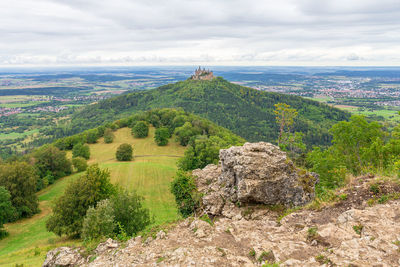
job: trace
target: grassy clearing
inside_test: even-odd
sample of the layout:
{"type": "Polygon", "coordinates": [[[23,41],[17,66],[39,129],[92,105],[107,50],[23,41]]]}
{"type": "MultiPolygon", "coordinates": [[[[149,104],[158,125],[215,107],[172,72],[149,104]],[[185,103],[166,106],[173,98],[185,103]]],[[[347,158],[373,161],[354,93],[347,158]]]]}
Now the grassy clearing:
{"type": "MultiPolygon", "coordinates": [[[[185,148],[179,145],[171,139],[169,146],[159,147],[153,142],[155,128],[150,128],[149,137],[144,139],[136,139],[132,137],[128,128],[124,128],[115,132],[115,142],[106,145],[101,138],[97,144],[90,145],[91,155],[90,164],[98,163],[101,168],[106,168],[110,170],[112,182],[131,189],[135,189],[139,194],[145,197],[145,203],[155,218],[155,225],[175,220],[179,218],[173,197],[169,190],[169,185],[177,169],[176,164],[178,157],[183,155],[185,148]],[[119,162],[115,160],[115,152],[118,146],[123,143],[131,143],[134,148],[134,155],[140,155],[130,162],[119,162]]],[[[54,184],[38,193],[41,212],[30,218],[5,225],[10,234],[7,238],[0,241],[0,266],[14,266],[19,263],[25,266],[41,266],[48,250],[61,245],[80,245],[80,241],[61,238],[45,230],[45,223],[51,212],[51,203],[64,192],[65,188],[71,180],[81,175],[75,174],[59,180],[54,184]]],[[[72,156],[69,151],[68,156],[72,156]]]]}
{"type": "Polygon", "coordinates": [[[39,132],[39,130],[37,129],[31,129],[33,130],[29,130],[22,133],[19,133],[15,132],[7,134],[3,133],[0,133],[0,140],[15,139],[20,138],[24,138],[28,136],[30,136],[34,134],[39,132]]]}

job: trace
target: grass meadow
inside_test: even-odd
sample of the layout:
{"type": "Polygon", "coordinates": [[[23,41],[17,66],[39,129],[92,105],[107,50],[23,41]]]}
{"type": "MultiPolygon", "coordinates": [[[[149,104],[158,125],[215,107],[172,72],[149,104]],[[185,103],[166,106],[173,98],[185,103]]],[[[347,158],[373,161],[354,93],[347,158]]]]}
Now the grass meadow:
{"type": "MultiPolygon", "coordinates": [[[[176,164],[179,157],[183,156],[185,148],[175,142],[173,137],[167,146],[161,147],[157,146],[154,141],[154,128],[150,128],[149,137],[142,139],[133,138],[129,128],[122,128],[115,132],[115,141],[110,144],[105,144],[102,138],[95,144],[90,145],[91,157],[88,163],[93,164],[97,163],[100,167],[109,169],[111,176],[111,181],[124,187],[135,190],[145,198],[145,205],[149,208],[155,219],[155,225],[174,220],[179,218],[173,197],[169,190],[170,183],[177,169],[176,164]],[[123,143],[129,143],[133,145],[135,159],[130,162],[119,162],[115,160],[115,152],[118,146],[123,143]]],[[[38,193],[41,212],[27,219],[5,225],[10,235],[0,241],[0,266],[14,266],[19,263],[25,266],[41,266],[48,250],[63,245],[80,245],[80,240],[69,240],[46,231],[45,223],[51,213],[52,202],[63,193],[68,183],[82,174],[74,174],[58,180],[52,185],[38,193]]],[[[71,151],[67,155],[71,158],[71,151]]]]}

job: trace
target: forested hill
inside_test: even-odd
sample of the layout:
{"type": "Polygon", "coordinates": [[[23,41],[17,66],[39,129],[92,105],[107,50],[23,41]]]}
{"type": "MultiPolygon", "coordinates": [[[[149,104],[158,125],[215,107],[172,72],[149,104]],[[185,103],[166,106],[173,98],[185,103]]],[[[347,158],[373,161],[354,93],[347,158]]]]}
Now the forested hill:
{"type": "Polygon", "coordinates": [[[197,114],[231,130],[249,141],[266,141],[275,142],[277,138],[278,128],[273,110],[276,103],[283,102],[298,110],[299,114],[295,123],[295,130],[305,133],[304,141],[310,145],[322,145],[329,144],[330,138],[328,130],[336,122],[349,119],[350,114],[324,104],[296,96],[261,91],[234,84],[219,77],[209,81],[189,80],[166,85],[152,90],[138,92],[122,95],[102,101],[97,104],[91,105],[74,115],[70,126],[67,130],[70,134],[76,132],[95,127],[103,123],[114,120],[129,112],[157,108],[170,107],[176,108],[180,107],[189,112],[197,114]]]}

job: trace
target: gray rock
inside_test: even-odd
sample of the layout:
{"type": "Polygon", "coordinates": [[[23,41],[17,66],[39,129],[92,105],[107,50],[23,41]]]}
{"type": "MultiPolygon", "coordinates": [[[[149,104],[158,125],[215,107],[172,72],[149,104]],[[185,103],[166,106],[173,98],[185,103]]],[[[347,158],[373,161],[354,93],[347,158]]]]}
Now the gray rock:
{"type": "Polygon", "coordinates": [[[193,171],[193,175],[197,177],[197,183],[199,191],[204,195],[202,199],[204,211],[210,214],[217,215],[221,214],[227,202],[256,203],[268,204],[273,205],[278,204],[299,206],[307,203],[313,199],[315,195],[314,193],[315,185],[318,181],[318,175],[295,167],[293,163],[287,158],[286,153],[282,151],[276,146],[269,143],[261,142],[257,143],[246,143],[242,146],[235,146],[228,149],[224,149],[220,150],[220,163],[218,166],[214,165],[209,165],[202,170],[197,170],[193,171]]]}
{"type": "Polygon", "coordinates": [[[159,239],[165,239],[166,237],[166,233],[162,230],[161,230],[157,233],[156,237],[157,241],[159,239]]]}
{"type": "Polygon", "coordinates": [[[58,266],[67,267],[77,266],[81,265],[85,263],[85,259],[82,257],[77,249],[73,249],[68,247],[60,247],[55,249],[51,250],[47,253],[46,258],[42,266],[45,267],[54,267],[58,266]]]}

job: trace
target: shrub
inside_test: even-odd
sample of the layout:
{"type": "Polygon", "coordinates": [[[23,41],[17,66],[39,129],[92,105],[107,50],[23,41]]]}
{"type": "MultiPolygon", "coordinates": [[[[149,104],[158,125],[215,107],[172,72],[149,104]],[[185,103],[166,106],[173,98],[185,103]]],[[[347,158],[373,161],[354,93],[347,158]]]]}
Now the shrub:
{"type": "Polygon", "coordinates": [[[158,146],[164,146],[168,144],[168,138],[170,138],[170,134],[169,129],[165,127],[161,127],[161,128],[156,129],[155,134],[155,138],[154,136],[155,142],[156,142],[158,146]]]}
{"type": "Polygon", "coordinates": [[[198,202],[198,198],[196,192],[196,186],[194,180],[192,176],[182,171],[178,171],[176,176],[172,182],[171,187],[171,191],[175,198],[178,208],[179,212],[181,213],[183,217],[187,217],[192,214],[197,206],[198,202]]]}
{"type": "Polygon", "coordinates": [[[89,208],[83,221],[82,236],[84,240],[89,240],[96,239],[102,237],[113,237],[114,230],[118,227],[114,219],[114,212],[110,200],[107,199],[99,201],[96,208],[92,207],[89,208]]]}
{"type": "Polygon", "coordinates": [[[75,157],[77,158],[73,158],[72,161],[73,165],[77,171],[77,172],[81,172],[86,170],[88,166],[86,160],[82,157],[75,157]]]}
{"type": "Polygon", "coordinates": [[[134,126],[132,129],[132,133],[135,138],[144,138],[148,136],[149,128],[149,126],[147,122],[143,121],[138,121],[134,126]]]}
{"type": "Polygon", "coordinates": [[[112,143],[114,139],[115,136],[114,135],[113,131],[109,128],[107,128],[104,133],[104,142],[107,143],[112,143]]]}
{"type": "Polygon", "coordinates": [[[111,197],[111,195],[115,194],[115,189],[110,180],[110,174],[108,170],[102,170],[96,165],[91,165],[87,170],[85,174],[79,177],[68,185],[63,195],[57,199],[53,208],[53,215],[47,220],[46,225],[47,230],[55,233],[60,236],[64,234],[78,237],[81,235],[83,220],[89,207],[95,207],[98,201],[111,197]]]}
{"type": "Polygon", "coordinates": [[[128,161],[132,160],[133,154],[133,149],[131,145],[129,144],[123,143],[125,144],[121,144],[117,149],[116,154],[116,159],[119,161],[128,161]]]}
{"type": "Polygon", "coordinates": [[[79,144],[74,145],[72,152],[72,156],[73,158],[78,157],[82,157],[88,160],[90,157],[90,150],[89,146],[85,144],[85,145],[81,143],[77,143],[79,144]]]}
{"type": "Polygon", "coordinates": [[[115,221],[119,224],[119,228],[118,235],[120,233],[122,228],[126,235],[131,236],[137,233],[142,230],[151,223],[151,220],[149,210],[143,206],[143,198],[137,195],[134,191],[130,191],[122,189],[119,189],[117,194],[112,197],[111,200],[115,218],[115,221]]]}

